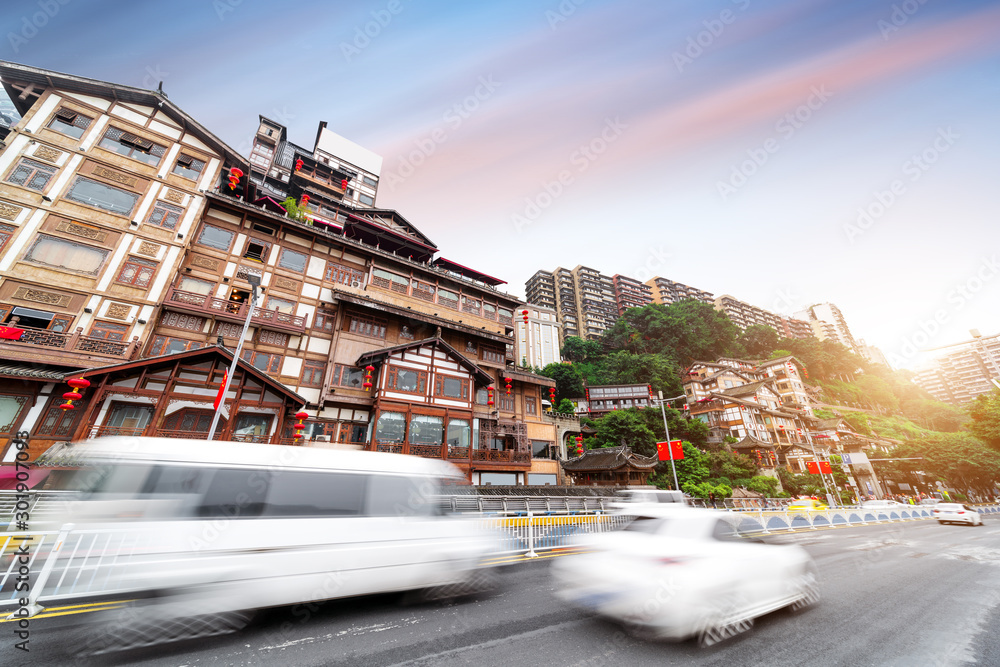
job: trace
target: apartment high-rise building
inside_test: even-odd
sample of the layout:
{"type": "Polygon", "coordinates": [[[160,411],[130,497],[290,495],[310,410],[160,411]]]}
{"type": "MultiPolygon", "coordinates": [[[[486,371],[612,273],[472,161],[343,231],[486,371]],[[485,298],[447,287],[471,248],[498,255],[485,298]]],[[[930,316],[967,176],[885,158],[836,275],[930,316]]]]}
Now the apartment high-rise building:
{"type": "Polygon", "coordinates": [[[781,328],[778,329],[778,333],[786,338],[800,338],[802,339],[814,337],[813,329],[809,322],[802,320],[785,316],[779,316],[781,328]]]}
{"type": "Polygon", "coordinates": [[[878,347],[867,345],[863,339],[858,339],[858,353],[869,362],[882,365],[891,368],[886,357],[878,347]]]}
{"type": "Polygon", "coordinates": [[[618,274],[611,277],[618,309],[618,316],[623,315],[627,309],[646,306],[652,303],[651,288],[646,284],[632,278],[618,274]]]}
{"type": "Polygon", "coordinates": [[[652,302],[665,305],[688,299],[694,299],[709,303],[714,302],[714,296],[709,292],[658,276],[644,282],[651,290],[652,302]]]}
{"type": "Polygon", "coordinates": [[[554,273],[540,270],[535,273],[526,283],[526,299],[529,304],[533,304],[547,308],[555,309],[557,307],[556,286],[554,273]]]}
{"type": "Polygon", "coordinates": [[[940,355],[932,361],[929,367],[919,372],[914,378],[914,382],[926,390],[939,400],[958,405],[967,404],[980,395],[990,391],[996,386],[992,380],[1000,381],[1000,334],[989,336],[982,336],[978,330],[971,330],[971,339],[932,350],[940,355]]]}
{"type": "Polygon", "coordinates": [[[818,321],[831,325],[830,327],[814,327],[815,336],[821,340],[829,338],[836,340],[849,349],[860,354],[858,344],[851,332],[841,311],[837,306],[831,303],[821,303],[812,306],[795,314],[797,318],[807,321],[814,322],[818,321]]]}
{"type": "Polygon", "coordinates": [[[518,307],[515,314],[516,332],[516,358],[518,364],[531,368],[543,368],[547,365],[561,361],[560,348],[561,337],[559,324],[555,309],[528,303],[518,307]]]}
{"type": "MultiPolygon", "coordinates": [[[[593,339],[599,338],[607,328],[611,326],[620,314],[614,279],[590,267],[578,266],[573,269],[558,267],[552,272],[538,271],[526,283],[527,302],[555,309],[562,328],[562,336],[575,336],[593,339]]],[[[643,290],[638,282],[622,276],[626,282],[622,282],[628,300],[640,303],[643,290]],[[633,289],[641,296],[633,296],[628,290],[633,289]]]]}
{"type": "Polygon", "coordinates": [[[762,325],[771,327],[780,333],[783,329],[780,317],[774,313],[741,301],[729,295],[722,295],[714,300],[715,309],[724,312],[734,324],[742,330],[752,325],[762,325]]]}

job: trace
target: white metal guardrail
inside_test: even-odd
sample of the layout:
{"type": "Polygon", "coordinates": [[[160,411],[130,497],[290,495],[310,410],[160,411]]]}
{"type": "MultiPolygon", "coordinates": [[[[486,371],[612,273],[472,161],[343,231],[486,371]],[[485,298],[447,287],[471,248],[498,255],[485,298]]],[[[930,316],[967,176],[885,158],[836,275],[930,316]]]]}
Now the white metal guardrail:
{"type": "MultiPolygon", "coordinates": [[[[112,595],[126,592],[116,577],[116,562],[124,554],[142,550],[134,533],[124,530],[114,532],[75,528],[69,524],[58,530],[0,533],[0,608],[18,607],[25,596],[29,596],[29,608],[37,609],[37,604],[97,595],[112,595]]],[[[632,520],[632,515],[599,513],[585,514],[529,514],[522,516],[480,516],[480,527],[497,531],[499,537],[498,556],[521,553],[531,556],[540,552],[567,547],[574,536],[620,530],[632,520]]],[[[740,534],[767,534],[778,531],[816,530],[823,527],[862,525],[933,519],[932,508],[926,505],[901,508],[870,510],[855,507],[810,511],[784,509],[731,511],[723,515],[740,534]]],[[[1000,505],[977,506],[982,514],[1000,514],[1000,505]]]]}

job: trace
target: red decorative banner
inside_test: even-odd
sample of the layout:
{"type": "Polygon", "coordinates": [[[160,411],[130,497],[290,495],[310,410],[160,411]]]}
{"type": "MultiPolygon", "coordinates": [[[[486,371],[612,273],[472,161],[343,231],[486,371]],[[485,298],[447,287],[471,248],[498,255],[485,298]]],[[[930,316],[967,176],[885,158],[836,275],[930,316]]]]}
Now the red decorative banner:
{"type": "Polygon", "coordinates": [[[0,339],[18,340],[24,332],[24,330],[16,327],[0,326],[0,339]]]}

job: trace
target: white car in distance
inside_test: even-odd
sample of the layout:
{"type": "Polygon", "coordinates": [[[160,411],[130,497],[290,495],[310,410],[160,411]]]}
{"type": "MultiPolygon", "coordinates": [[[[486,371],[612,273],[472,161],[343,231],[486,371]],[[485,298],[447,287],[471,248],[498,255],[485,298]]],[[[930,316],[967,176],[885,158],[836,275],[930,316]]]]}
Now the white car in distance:
{"type": "Polygon", "coordinates": [[[940,524],[951,523],[966,523],[970,525],[984,525],[980,515],[975,509],[967,505],[956,503],[940,503],[936,505],[932,511],[934,516],[940,524]]]}
{"type": "Polygon", "coordinates": [[[820,596],[816,567],[808,553],[797,545],[774,545],[740,535],[731,527],[734,517],[724,512],[695,508],[681,510],[665,505],[658,511],[646,511],[622,531],[585,536],[578,543],[586,552],[554,560],[551,570],[557,596],[571,605],[624,624],[627,630],[638,636],[662,640],[681,640],[694,637],[703,648],[750,629],[755,618],[787,606],[797,610],[816,604],[820,596]]]}

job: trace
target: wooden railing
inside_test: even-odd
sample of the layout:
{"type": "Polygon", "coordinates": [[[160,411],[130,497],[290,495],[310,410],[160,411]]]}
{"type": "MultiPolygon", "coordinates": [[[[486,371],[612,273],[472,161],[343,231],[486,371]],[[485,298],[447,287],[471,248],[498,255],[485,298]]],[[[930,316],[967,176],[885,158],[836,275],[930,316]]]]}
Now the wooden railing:
{"type": "MultiPolygon", "coordinates": [[[[172,287],[167,295],[166,302],[175,306],[179,305],[193,311],[214,316],[222,315],[228,319],[233,319],[239,321],[245,320],[249,305],[245,302],[230,301],[212,296],[182,291],[172,287]]],[[[265,310],[258,307],[254,311],[251,322],[271,328],[301,332],[305,330],[307,323],[307,318],[275,310],[265,310]]]]}
{"type": "Polygon", "coordinates": [[[138,337],[129,342],[125,341],[116,341],[82,335],[83,329],[78,327],[74,332],[57,332],[44,329],[25,327],[17,327],[24,330],[17,339],[2,339],[0,343],[9,343],[40,347],[51,350],[74,351],[87,354],[126,360],[132,360],[139,347],[138,337]]]}

